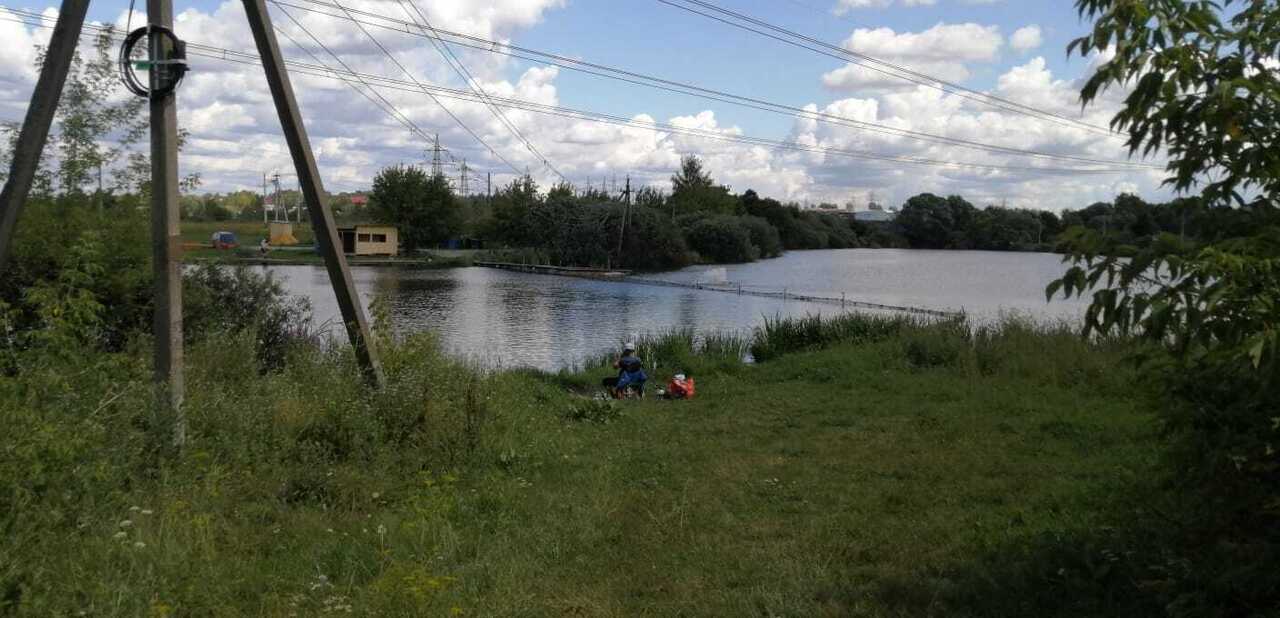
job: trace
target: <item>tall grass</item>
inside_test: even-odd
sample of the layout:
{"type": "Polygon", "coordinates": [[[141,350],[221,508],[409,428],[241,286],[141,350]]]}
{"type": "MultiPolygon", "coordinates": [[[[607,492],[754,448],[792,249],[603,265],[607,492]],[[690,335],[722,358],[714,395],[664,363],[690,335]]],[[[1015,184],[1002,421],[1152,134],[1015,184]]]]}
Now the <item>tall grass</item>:
{"type": "Polygon", "coordinates": [[[1110,383],[1127,379],[1132,371],[1129,365],[1117,366],[1117,361],[1140,350],[1131,340],[1087,339],[1081,336],[1078,327],[1066,322],[1044,323],[1016,315],[1006,315],[996,322],[974,325],[964,318],[941,319],[859,313],[849,313],[832,317],[812,316],[768,319],[755,330],[750,349],[756,362],[766,362],[787,354],[817,350],[837,345],[866,345],[884,341],[895,341],[899,358],[913,369],[950,368],[976,376],[1005,375],[1046,380],[1068,386],[1087,382],[1110,383]]]}
{"type": "MultiPolygon", "coordinates": [[[[627,340],[634,343],[651,380],[665,380],[676,372],[695,376],[718,372],[731,372],[741,368],[750,348],[750,339],[734,332],[720,330],[702,334],[691,328],[677,328],[665,331],[639,335],[627,340]]],[[[613,365],[624,342],[620,341],[614,349],[586,357],[580,363],[557,372],[554,377],[557,382],[572,389],[579,390],[594,388],[601,378],[614,372],[613,365]]]]}
{"type": "MultiPolygon", "coordinates": [[[[253,359],[258,345],[251,331],[196,343],[187,352],[188,448],[178,453],[170,447],[167,419],[154,410],[144,347],[136,354],[85,353],[72,361],[46,365],[42,356],[29,356],[20,375],[0,378],[0,422],[7,428],[0,463],[0,614],[39,615],[166,615],[155,604],[183,598],[187,607],[230,607],[246,588],[270,589],[270,582],[307,582],[320,573],[350,570],[374,577],[398,567],[399,557],[379,552],[377,539],[337,539],[338,522],[352,522],[346,530],[377,527],[364,515],[386,501],[423,493],[422,481],[468,465],[481,453],[493,453],[505,437],[485,430],[494,410],[518,407],[506,396],[524,396],[506,381],[483,377],[441,354],[431,337],[418,336],[381,349],[388,387],[379,393],[365,387],[351,352],[341,346],[295,346],[279,370],[264,373],[253,359]],[[322,553],[288,559],[282,548],[327,537],[334,540],[322,553]],[[256,556],[251,565],[239,563],[228,556],[256,556]]],[[[267,598],[264,613],[285,616],[289,602],[267,598]]],[[[401,607],[390,614],[413,613],[401,607]]]]}
{"type": "Polygon", "coordinates": [[[834,343],[867,343],[888,338],[901,333],[904,329],[923,326],[928,323],[924,318],[911,316],[870,314],[857,312],[825,317],[817,315],[766,318],[763,324],[755,330],[750,349],[755,360],[763,362],[788,353],[818,349],[834,343]]]}

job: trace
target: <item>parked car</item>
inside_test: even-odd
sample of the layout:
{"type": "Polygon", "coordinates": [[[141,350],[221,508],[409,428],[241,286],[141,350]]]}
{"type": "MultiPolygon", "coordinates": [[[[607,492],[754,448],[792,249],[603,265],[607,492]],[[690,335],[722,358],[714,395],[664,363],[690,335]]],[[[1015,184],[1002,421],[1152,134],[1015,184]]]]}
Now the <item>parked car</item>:
{"type": "Polygon", "coordinates": [[[220,250],[228,250],[237,248],[239,245],[236,235],[232,232],[226,231],[219,231],[212,234],[211,243],[212,248],[220,250]]]}

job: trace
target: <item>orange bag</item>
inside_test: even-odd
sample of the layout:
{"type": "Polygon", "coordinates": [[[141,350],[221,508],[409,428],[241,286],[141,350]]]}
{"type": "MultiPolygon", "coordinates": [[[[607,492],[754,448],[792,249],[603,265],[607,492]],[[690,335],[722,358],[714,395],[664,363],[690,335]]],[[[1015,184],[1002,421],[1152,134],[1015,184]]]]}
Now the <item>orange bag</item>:
{"type": "Polygon", "coordinates": [[[673,377],[669,382],[667,386],[667,396],[673,399],[692,399],[696,393],[695,381],[691,378],[680,379],[673,377]]]}

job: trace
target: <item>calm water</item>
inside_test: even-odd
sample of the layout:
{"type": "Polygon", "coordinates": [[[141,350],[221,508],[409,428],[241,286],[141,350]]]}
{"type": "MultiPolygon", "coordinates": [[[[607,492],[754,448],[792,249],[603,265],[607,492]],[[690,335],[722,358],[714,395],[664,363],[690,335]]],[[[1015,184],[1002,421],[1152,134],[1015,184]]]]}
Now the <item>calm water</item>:
{"type": "MultiPolygon", "coordinates": [[[[524,274],[478,268],[430,270],[356,266],[352,272],[365,305],[381,294],[388,300],[394,327],[401,332],[424,330],[437,331],[448,351],[491,366],[529,366],[553,370],[615,346],[618,342],[637,333],[656,332],[687,325],[702,331],[733,331],[746,334],[766,316],[839,312],[839,306],[707,291],[524,274]]],[[[1082,303],[1044,302],[1044,285],[1064,270],[1057,255],[981,252],[882,250],[790,251],[783,258],[742,265],[694,267],[654,277],[675,281],[740,285],[744,288],[839,297],[843,292],[851,300],[939,309],[965,310],[977,320],[991,320],[1010,310],[1046,320],[1075,319],[1084,313],[1082,303]]],[[[269,267],[291,292],[311,298],[318,322],[341,322],[324,268],[308,266],[269,267]]]]}

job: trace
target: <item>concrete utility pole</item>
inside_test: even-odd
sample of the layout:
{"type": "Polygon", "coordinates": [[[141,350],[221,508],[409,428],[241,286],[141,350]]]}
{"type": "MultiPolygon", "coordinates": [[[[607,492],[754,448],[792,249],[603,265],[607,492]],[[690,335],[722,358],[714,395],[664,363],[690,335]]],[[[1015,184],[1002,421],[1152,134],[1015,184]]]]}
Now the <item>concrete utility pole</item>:
{"type": "Polygon", "coordinates": [[[462,159],[460,166],[459,183],[460,190],[459,192],[461,196],[465,198],[468,193],[468,167],[465,159],[462,159]]]}
{"type": "Polygon", "coordinates": [[[0,193],[0,273],[6,267],[18,218],[26,202],[72,61],[89,4],[89,0],[63,0],[51,37],[43,65],[14,148],[8,179],[0,193]]]}
{"type": "MultiPolygon", "coordinates": [[[[151,226],[155,303],[153,329],[155,341],[155,379],[160,390],[160,399],[174,416],[173,439],[176,446],[185,444],[186,424],[182,405],[184,397],[181,254],[177,138],[176,95],[170,92],[162,95],[151,95],[150,102],[151,163],[151,226]]],[[[173,24],[172,0],[147,0],[148,24],[171,28],[173,24]]],[[[158,91],[171,70],[170,65],[152,65],[149,75],[151,92],[158,91]]],[[[153,61],[169,56],[168,40],[155,35],[150,42],[150,57],[153,61]]]]}
{"type": "Polygon", "coordinates": [[[366,317],[342,250],[342,245],[329,205],[323,200],[324,192],[316,163],[272,25],[265,0],[242,0],[272,96],[294,164],[315,235],[317,247],[324,257],[326,266],[349,337],[367,381],[377,388],[384,387],[385,381],[374,347],[366,317]]]}

